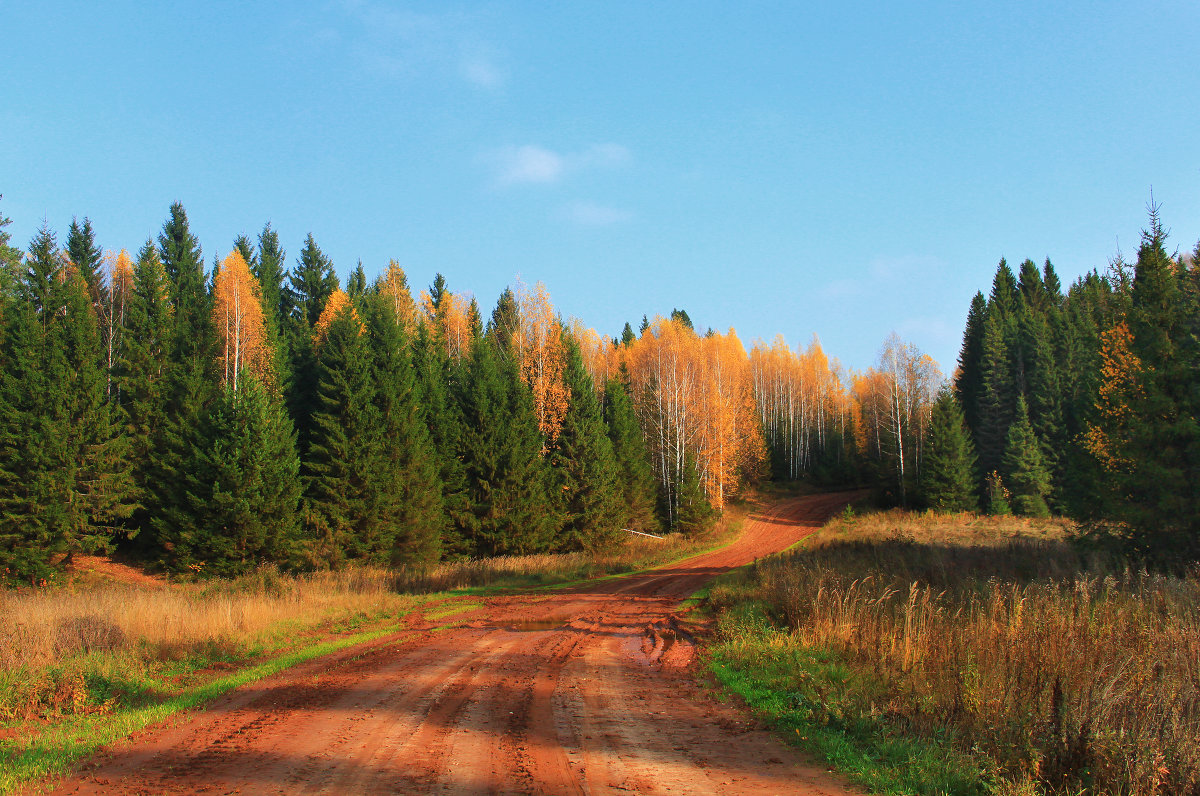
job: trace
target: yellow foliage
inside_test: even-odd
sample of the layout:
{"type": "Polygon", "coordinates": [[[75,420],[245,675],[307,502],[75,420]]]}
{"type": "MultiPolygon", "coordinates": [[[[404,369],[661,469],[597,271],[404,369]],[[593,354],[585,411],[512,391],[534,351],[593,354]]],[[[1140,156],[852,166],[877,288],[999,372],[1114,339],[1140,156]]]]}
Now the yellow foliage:
{"type": "Polygon", "coordinates": [[[389,306],[393,309],[397,321],[408,335],[415,332],[417,319],[415,303],[409,290],[406,275],[395,259],[389,261],[387,268],[379,283],[380,294],[387,299],[389,306]]]}
{"type": "Polygon", "coordinates": [[[520,308],[520,325],[513,337],[513,350],[517,352],[521,375],[533,392],[535,411],[540,430],[549,444],[557,439],[568,408],[569,396],[564,380],[565,358],[561,324],[555,315],[544,283],[538,282],[531,292],[518,283],[517,298],[520,308]]]}
{"type": "Polygon", "coordinates": [[[1122,322],[1101,334],[1101,376],[1096,407],[1102,422],[1100,426],[1089,424],[1084,436],[1085,445],[1107,470],[1115,472],[1129,469],[1134,462],[1120,453],[1128,439],[1133,418],[1133,407],[1145,398],[1139,379],[1144,366],[1132,350],[1133,336],[1126,323],[1122,322]]]}
{"type": "Polygon", "coordinates": [[[318,346],[322,345],[326,340],[330,326],[343,312],[349,312],[356,322],[360,333],[365,333],[365,328],[355,309],[351,303],[348,295],[343,291],[338,289],[331,295],[314,328],[313,342],[318,346]]]}
{"type": "Polygon", "coordinates": [[[245,370],[255,375],[265,384],[274,385],[275,377],[261,304],[259,285],[241,254],[236,249],[222,261],[214,275],[213,292],[214,296],[213,319],[221,340],[221,349],[218,355],[223,368],[222,382],[238,390],[240,373],[245,370]]]}

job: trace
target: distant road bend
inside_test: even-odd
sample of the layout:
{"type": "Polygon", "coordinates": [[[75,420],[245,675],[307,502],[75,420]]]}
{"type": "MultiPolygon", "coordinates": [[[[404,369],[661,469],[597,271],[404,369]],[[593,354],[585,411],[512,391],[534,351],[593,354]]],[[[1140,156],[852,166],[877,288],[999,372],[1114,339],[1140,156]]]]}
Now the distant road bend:
{"type": "Polygon", "coordinates": [[[592,582],[559,591],[493,597],[451,631],[416,626],[299,666],[226,695],[206,708],[103,751],[53,792],[65,794],[196,793],[431,794],[533,793],[556,794],[853,794],[827,771],[771,736],[730,705],[713,700],[686,670],[695,650],[674,616],[680,602],[717,574],[785,548],[810,533],[854,496],[846,493],[788,498],[749,519],[740,538],[727,548],[631,577],[592,582]]]}

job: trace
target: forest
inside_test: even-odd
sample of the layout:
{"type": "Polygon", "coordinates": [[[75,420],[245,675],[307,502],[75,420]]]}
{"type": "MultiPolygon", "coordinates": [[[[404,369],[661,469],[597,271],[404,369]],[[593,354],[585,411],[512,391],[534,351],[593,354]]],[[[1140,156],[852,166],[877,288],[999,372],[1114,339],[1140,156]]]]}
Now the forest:
{"type": "Polygon", "coordinates": [[[679,308],[609,337],[557,313],[543,284],[506,288],[487,317],[470,293],[452,291],[442,274],[415,297],[402,267],[393,260],[370,282],[360,262],[343,282],[310,233],[290,266],[277,232],[268,223],[256,240],[241,235],[208,266],[178,202],[156,236],[131,254],[101,249],[89,219],[72,220],[64,242],[45,224],[24,250],[14,247],[0,214],[0,571],[10,583],[50,580],[72,556],[116,550],[167,572],[232,576],[268,562],[290,570],[336,568],[352,562],[420,567],[442,559],[611,548],[628,530],[693,532],[706,527],[728,502],[761,479],[876,486],[882,502],[909,507],[1075,517],[1096,537],[1117,541],[1130,552],[1180,563],[1200,555],[1200,386],[1195,379],[1200,333],[1200,252],[1171,253],[1155,206],[1133,264],[1118,259],[1063,289],[1051,263],[1024,261],[1015,273],[1002,259],[988,297],[977,293],[970,306],[958,368],[948,380],[930,356],[892,335],[873,367],[853,372],[827,357],[817,340],[794,350],[781,338],[746,349],[735,332],[699,331],[679,308]]]}

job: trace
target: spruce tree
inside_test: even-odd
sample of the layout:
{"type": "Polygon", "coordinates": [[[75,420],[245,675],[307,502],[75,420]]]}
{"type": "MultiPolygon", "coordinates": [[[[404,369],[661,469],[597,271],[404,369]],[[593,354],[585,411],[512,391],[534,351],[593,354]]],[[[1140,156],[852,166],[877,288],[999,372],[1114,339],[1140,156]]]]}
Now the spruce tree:
{"type": "Polygon", "coordinates": [[[295,268],[290,276],[285,298],[290,310],[286,333],[291,355],[289,369],[291,374],[290,389],[287,395],[289,410],[296,424],[302,459],[306,458],[311,438],[315,431],[312,418],[313,413],[321,409],[316,397],[318,389],[318,367],[313,346],[313,330],[331,296],[338,288],[338,281],[331,261],[319,250],[310,232],[301,251],[295,268]]]}
{"type": "Polygon", "coordinates": [[[378,476],[383,465],[383,427],[377,399],[373,364],[362,323],[348,301],[328,323],[326,334],[315,346],[316,410],[312,416],[312,433],[305,463],[307,516],[318,559],[335,565],[345,558],[384,562],[393,549],[395,530],[388,515],[390,496],[383,493],[378,476]]]}
{"type": "Polygon", "coordinates": [[[471,549],[466,535],[473,517],[468,496],[465,466],[459,457],[462,443],[463,421],[460,407],[456,399],[466,368],[465,363],[452,363],[445,350],[433,337],[426,322],[418,323],[412,354],[417,399],[421,421],[429,431],[442,490],[442,501],[449,523],[442,540],[443,555],[452,557],[467,554],[471,549]]]}
{"type": "Polygon", "coordinates": [[[195,436],[209,404],[217,395],[216,356],[216,331],[212,324],[211,297],[208,293],[200,245],[192,233],[183,206],[177,202],[170,207],[170,215],[158,239],[158,250],[167,278],[168,295],[172,309],[168,364],[164,386],[164,413],[156,447],[158,451],[154,469],[147,479],[153,492],[148,501],[151,513],[160,519],[152,524],[160,560],[168,564],[174,560],[173,551],[180,543],[179,531],[161,518],[184,511],[191,502],[186,490],[189,463],[194,460],[193,446],[208,444],[195,436]]]}
{"type": "Polygon", "coordinates": [[[234,240],[233,247],[242,257],[250,269],[252,273],[256,273],[259,267],[259,257],[254,245],[250,238],[244,234],[239,234],[234,240]]]}
{"type": "Polygon", "coordinates": [[[183,500],[168,505],[156,521],[161,536],[173,539],[168,558],[171,567],[224,576],[241,574],[259,564],[287,562],[298,541],[301,486],[294,434],[281,400],[249,373],[243,373],[236,390],[227,385],[207,408],[200,424],[189,432],[186,466],[181,469],[183,500]]]}
{"type": "Polygon", "coordinates": [[[623,381],[610,378],[605,387],[605,416],[618,470],[618,482],[624,494],[620,504],[624,510],[623,525],[627,528],[653,533],[661,529],[661,522],[656,512],[658,488],[641,428],[623,381]]]}
{"type": "Polygon", "coordinates": [[[70,261],[75,267],[87,286],[89,295],[94,306],[99,307],[103,299],[105,287],[101,273],[104,257],[102,251],[95,241],[95,234],[89,218],[85,217],[81,225],[74,217],[69,228],[66,246],[66,252],[70,261]]]}
{"type": "Polygon", "coordinates": [[[975,472],[976,456],[955,393],[948,389],[943,389],[939,393],[932,407],[930,425],[922,463],[921,484],[924,500],[931,509],[944,512],[974,511],[978,509],[975,472]]]}
{"type": "Polygon", "coordinates": [[[12,220],[0,212],[0,306],[13,296],[20,274],[21,262],[23,258],[23,254],[19,248],[11,246],[11,234],[6,228],[11,225],[12,220]]]}
{"type": "Polygon", "coordinates": [[[289,295],[296,314],[311,329],[320,317],[327,301],[338,288],[338,280],[332,263],[318,247],[312,234],[309,233],[301,250],[296,267],[290,276],[289,295]]]}
{"type": "Polygon", "coordinates": [[[347,294],[355,306],[361,306],[361,301],[367,290],[367,280],[361,260],[358,260],[355,270],[352,270],[347,280],[346,289],[347,294]]]}
{"type": "Polygon", "coordinates": [[[974,429],[979,426],[979,403],[983,390],[983,329],[987,311],[987,304],[982,292],[977,292],[972,301],[968,312],[961,351],[959,357],[959,368],[955,378],[955,388],[968,427],[974,429]]]}
{"type": "Polygon", "coordinates": [[[1141,363],[1139,376],[1141,399],[1130,407],[1133,417],[1122,455],[1132,465],[1127,472],[1116,473],[1117,518],[1126,524],[1132,543],[1136,550],[1165,558],[1200,557],[1200,484],[1196,479],[1200,466],[1196,458],[1200,437],[1196,416],[1196,363],[1187,343],[1191,326],[1188,292],[1182,290],[1184,267],[1165,252],[1166,233],[1159,219],[1157,206],[1151,204],[1149,229],[1144,231],[1135,266],[1128,318],[1133,353],[1141,363]]]}
{"type": "Polygon", "coordinates": [[[376,398],[383,440],[380,465],[376,472],[389,520],[396,530],[387,561],[392,564],[427,564],[439,559],[448,522],[444,507],[437,452],[423,419],[409,343],[393,303],[376,290],[365,298],[373,358],[376,398]]]}
{"type": "Polygon", "coordinates": [[[513,337],[520,328],[520,311],[514,294],[511,288],[506,287],[500,296],[494,309],[487,327],[487,334],[493,341],[499,351],[506,356],[512,356],[511,347],[513,337]]]}
{"type": "Polygon", "coordinates": [[[561,519],[550,502],[547,466],[541,454],[543,439],[535,416],[531,391],[521,380],[515,363],[500,356],[485,338],[476,338],[472,344],[469,363],[457,393],[464,420],[459,449],[465,469],[469,513],[464,519],[464,533],[474,555],[530,554],[554,548],[561,519]]]}
{"type": "Polygon", "coordinates": [[[975,441],[981,472],[985,474],[1000,470],[1017,391],[1012,376],[1009,354],[1004,338],[1002,315],[990,306],[983,325],[981,360],[982,388],[978,404],[979,419],[975,428],[975,441]]]}
{"type": "Polygon", "coordinates": [[[157,448],[166,410],[166,379],[172,332],[166,273],[152,241],[148,240],[139,252],[133,273],[133,288],[128,302],[125,340],[116,364],[115,377],[126,434],[129,444],[135,494],[143,509],[135,513],[131,525],[136,530],[149,521],[144,509],[149,505],[157,448]]]}
{"type": "Polygon", "coordinates": [[[1051,474],[1044,460],[1041,447],[1030,421],[1024,397],[1018,398],[1016,417],[1008,432],[1003,462],[1003,477],[1011,492],[1011,505],[1015,513],[1026,516],[1043,517],[1050,515],[1047,500],[1051,490],[1051,474]]]}
{"type": "Polygon", "coordinates": [[[564,336],[565,355],[564,383],[568,392],[568,406],[562,426],[550,452],[554,491],[564,523],[557,547],[567,550],[581,549],[594,551],[611,545],[619,533],[624,513],[617,465],[593,382],[585,367],[577,342],[568,334],[564,336]]]}
{"type": "Polygon", "coordinates": [[[101,364],[98,328],[87,284],[73,268],[66,268],[52,233],[43,227],[33,239],[10,317],[6,318],[0,377],[0,565],[12,575],[34,578],[47,576],[53,555],[108,551],[119,524],[133,509],[127,447],[106,397],[107,376],[101,364]]]}
{"type": "Polygon", "coordinates": [[[622,330],[620,341],[622,345],[627,347],[632,345],[636,338],[630,323],[626,321],[622,330]]]}
{"type": "Polygon", "coordinates": [[[276,377],[283,395],[290,394],[292,382],[292,352],[295,347],[291,335],[292,329],[288,322],[289,307],[284,295],[285,254],[280,245],[278,235],[268,222],[260,234],[258,240],[257,256],[254,261],[246,261],[258,283],[268,343],[272,350],[276,377]]]}

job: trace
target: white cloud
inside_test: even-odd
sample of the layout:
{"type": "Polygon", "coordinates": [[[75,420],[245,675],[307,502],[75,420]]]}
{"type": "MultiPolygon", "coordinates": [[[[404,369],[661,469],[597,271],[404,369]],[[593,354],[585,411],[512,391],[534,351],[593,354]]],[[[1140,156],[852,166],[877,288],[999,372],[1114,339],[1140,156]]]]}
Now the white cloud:
{"type": "Polygon", "coordinates": [[[507,77],[505,73],[496,63],[494,58],[485,52],[471,52],[463,55],[459,65],[461,76],[468,82],[482,89],[495,90],[501,88],[505,84],[507,77]]]}
{"type": "Polygon", "coordinates": [[[351,53],[366,69],[394,80],[407,79],[438,73],[455,75],[473,86],[496,91],[504,85],[507,75],[498,64],[498,51],[486,42],[487,37],[481,33],[482,24],[478,16],[458,13],[418,13],[367,0],[343,0],[341,6],[344,16],[353,26],[345,38],[351,53]]]}
{"type": "Polygon", "coordinates": [[[519,184],[550,184],[559,182],[571,173],[587,170],[610,168],[622,165],[630,159],[630,152],[620,144],[607,143],[596,145],[577,153],[561,153],[536,145],[510,146],[494,151],[483,159],[492,166],[495,184],[502,187],[519,184]]]}
{"type": "Polygon", "coordinates": [[[571,222],[577,225],[587,227],[602,227],[622,223],[632,219],[633,215],[630,211],[588,202],[577,202],[568,206],[565,210],[565,217],[571,222]]]}
{"type": "Polygon", "coordinates": [[[507,147],[498,151],[490,158],[496,170],[495,178],[498,185],[507,185],[527,183],[555,183],[561,178],[565,169],[565,162],[562,156],[550,150],[531,145],[516,147],[507,147]]]}

